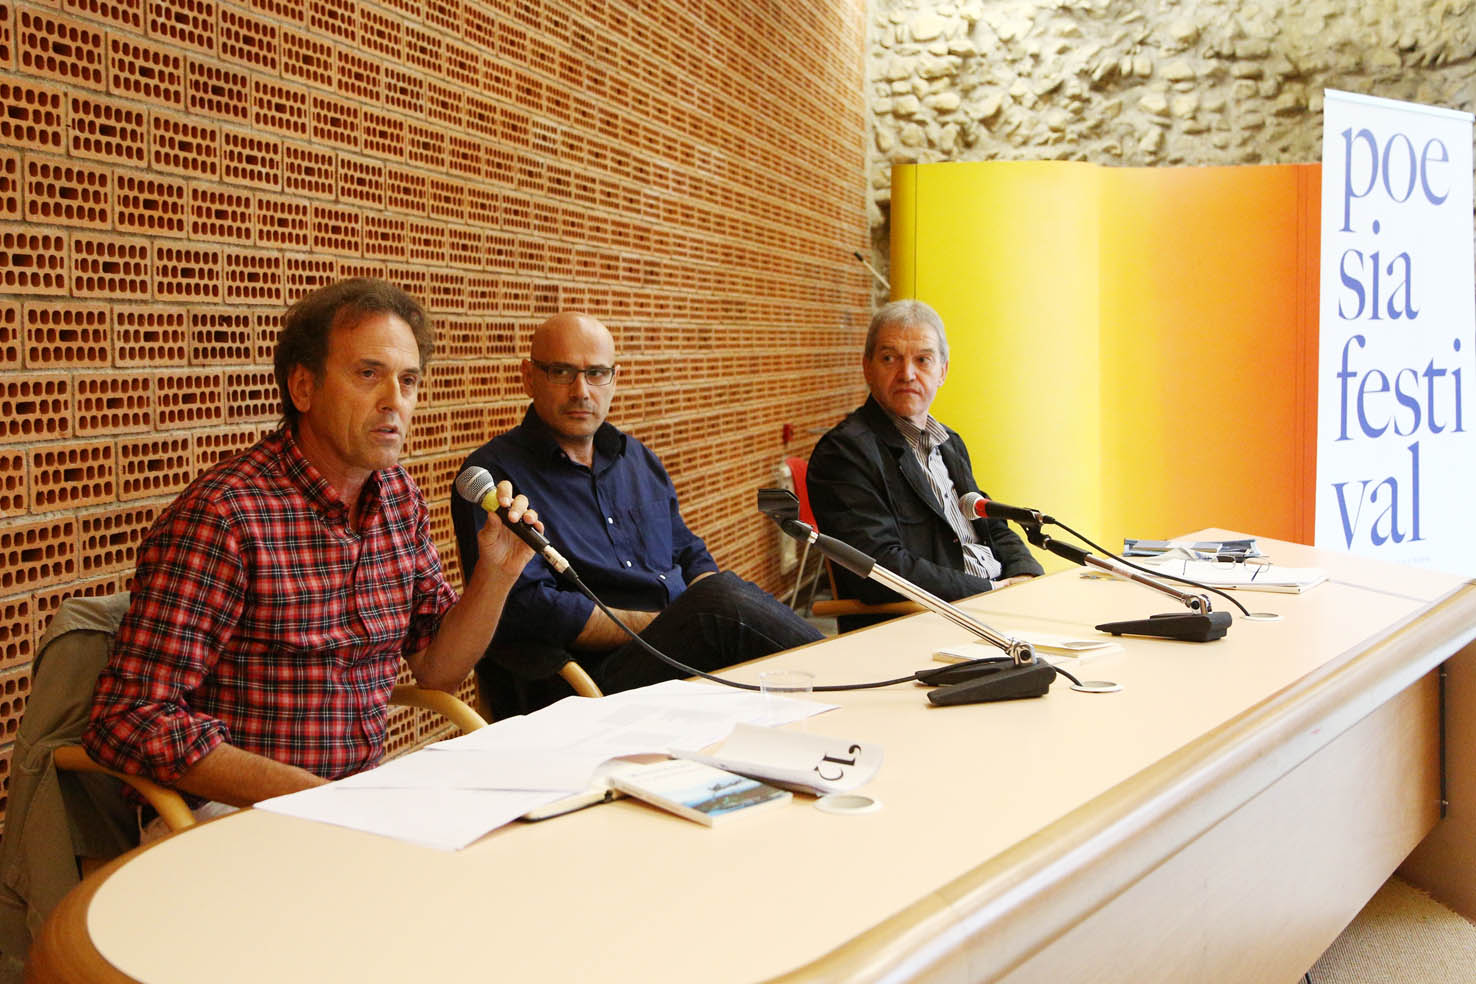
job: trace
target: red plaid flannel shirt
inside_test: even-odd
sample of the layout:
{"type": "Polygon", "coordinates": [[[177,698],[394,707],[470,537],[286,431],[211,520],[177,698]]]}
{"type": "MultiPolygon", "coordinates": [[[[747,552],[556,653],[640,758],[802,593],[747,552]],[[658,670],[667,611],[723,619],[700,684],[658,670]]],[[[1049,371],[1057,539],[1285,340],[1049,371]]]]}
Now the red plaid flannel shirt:
{"type": "Polygon", "coordinates": [[[109,662],[99,679],[84,746],[103,765],[170,784],[222,742],[332,779],[357,772],[378,762],[386,733],[387,703],[402,657],[426,646],[457,596],[443,576],[423,497],[402,467],[379,470],[365,483],[361,528],[349,529],[347,508],[300,451],[288,431],[278,431],[199,477],[158,518],[140,545],[131,606],[116,636],[109,662]]]}

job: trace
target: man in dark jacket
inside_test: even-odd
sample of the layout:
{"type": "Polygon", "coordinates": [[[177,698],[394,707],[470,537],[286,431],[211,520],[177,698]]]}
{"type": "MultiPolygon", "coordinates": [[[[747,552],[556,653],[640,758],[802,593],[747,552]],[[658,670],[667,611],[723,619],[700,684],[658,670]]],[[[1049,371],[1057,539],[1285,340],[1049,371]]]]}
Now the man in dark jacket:
{"type": "MultiPolygon", "coordinates": [[[[862,363],[871,398],[818,441],[810,459],[807,480],[809,498],[820,529],[872,556],[878,563],[950,602],[1044,572],[1023,541],[1004,521],[965,518],[958,504],[959,496],[979,490],[962,437],[933,418],[928,411],[948,369],[948,346],[942,321],[934,310],[918,300],[892,301],[877,312],[869,327],[862,363]]],[[[837,568],[840,593],[870,603],[898,600],[893,591],[837,568]]],[[[876,616],[843,617],[842,631],[882,619],[876,616]]]]}

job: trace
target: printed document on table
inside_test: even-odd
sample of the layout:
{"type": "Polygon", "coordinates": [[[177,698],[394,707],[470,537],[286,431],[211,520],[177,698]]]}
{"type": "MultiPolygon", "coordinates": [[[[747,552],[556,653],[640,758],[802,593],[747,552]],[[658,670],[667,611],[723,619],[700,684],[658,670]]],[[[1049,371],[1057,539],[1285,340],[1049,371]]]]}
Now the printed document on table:
{"type": "Polygon", "coordinates": [[[322,786],[257,803],[257,809],[338,825],[447,850],[459,849],[527,812],[585,788],[602,762],[621,756],[707,746],[727,736],[738,723],[791,723],[836,706],[793,698],[767,698],[757,693],[683,681],[673,681],[596,699],[571,697],[532,714],[506,719],[472,733],[431,746],[364,773],[322,786]]]}

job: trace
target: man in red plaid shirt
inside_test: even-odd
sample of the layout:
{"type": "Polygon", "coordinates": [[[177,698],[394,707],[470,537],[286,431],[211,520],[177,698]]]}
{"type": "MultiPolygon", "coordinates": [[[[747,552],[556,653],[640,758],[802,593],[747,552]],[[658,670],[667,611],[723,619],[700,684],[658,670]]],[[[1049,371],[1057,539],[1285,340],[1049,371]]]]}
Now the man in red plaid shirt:
{"type": "MultiPolygon", "coordinates": [[[[382,755],[389,695],[403,657],[421,686],[451,691],[465,678],[492,638],[505,598],[532,552],[500,522],[486,524],[479,537],[480,558],[459,601],[443,575],[422,495],[398,462],[434,340],[428,316],[404,291],[382,281],[348,280],[317,291],[288,311],[274,358],[285,423],[248,450],[199,476],[159,517],[139,547],[132,599],[99,682],[84,745],[106,767],[148,776],[199,799],[240,806],[371,768],[382,755]]],[[[496,491],[511,520],[540,526],[525,500],[504,483],[496,491]]]]}

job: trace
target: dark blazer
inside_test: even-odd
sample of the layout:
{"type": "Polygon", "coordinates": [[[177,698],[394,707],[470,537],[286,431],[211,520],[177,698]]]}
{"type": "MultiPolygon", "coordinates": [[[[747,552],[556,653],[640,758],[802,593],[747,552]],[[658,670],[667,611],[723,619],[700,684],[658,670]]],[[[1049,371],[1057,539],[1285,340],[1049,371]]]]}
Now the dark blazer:
{"type": "MultiPolygon", "coordinates": [[[[810,456],[806,481],[810,502],[820,530],[872,556],[878,563],[947,601],[991,590],[991,580],[964,573],[963,548],[935,498],[923,468],[883,408],[871,397],[822,438],[810,456]]],[[[1003,567],[1002,577],[1044,572],[1022,539],[1002,520],[974,520],[980,542],[988,545],[1003,567]]],[[[959,434],[947,428],[948,438],[938,449],[959,495],[978,491],[967,450],[959,434]]],[[[870,603],[898,600],[897,595],[881,585],[835,567],[840,593],[870,603]]]]}

